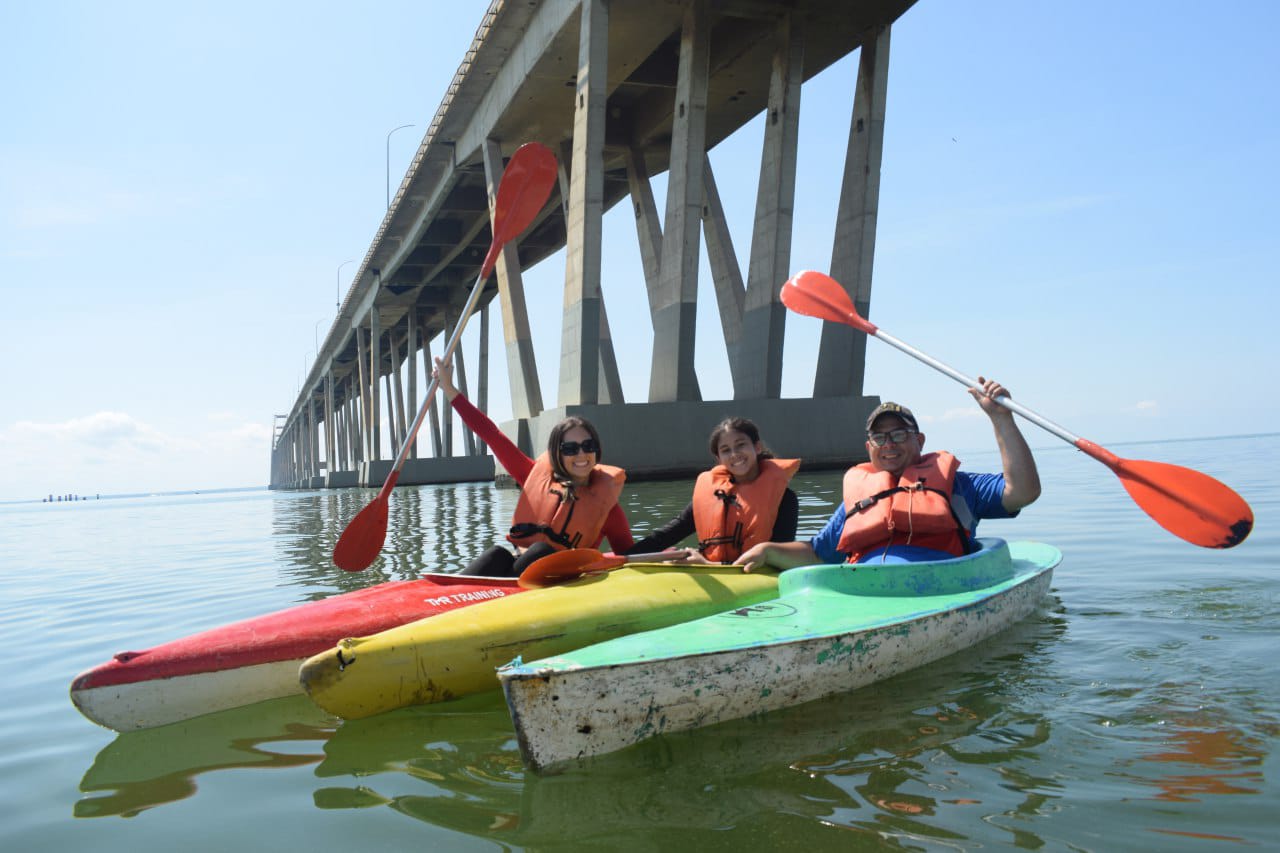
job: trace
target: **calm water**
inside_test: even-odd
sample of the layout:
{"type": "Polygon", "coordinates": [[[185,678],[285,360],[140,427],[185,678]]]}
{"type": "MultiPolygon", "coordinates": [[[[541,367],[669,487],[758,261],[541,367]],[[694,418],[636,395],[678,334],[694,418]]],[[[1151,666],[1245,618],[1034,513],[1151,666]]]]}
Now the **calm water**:
{"type": "MultiPolygon", "coordinates": [[[[397,490],[385,557],[368,572],[346,575],[327,562],[336,535],[373,492],[249,492],[0,506],[0,615],[9,681],[0,714],[0,849],[128,851],[143,849],[545,849],[692,850],[787,849],[1227,849],[1280,847],[1276,750],[1280,721],[1279,489],[1268,470],[1280,451],[1280,435],[1111,447],[1122,457],[1162,460],[1200,469],[1231,484],[1253,505],[1258,527],[1246,543],[1226,553],[1195,548],[1165,533],[1137,509],[1108,470],[1065,446],[1037,451],[1047,492],[1020,520],[983,524],[985,534],[1053,542],[1065,552],[1049,597],[1035,616],[973,650],[867,689],[774,714],[656,740],[547,779],[524,772],[500,693],[343,724],[301,699],[280,700],[145,732],[117,735],[82,719],[66,695],[73,675],[124,649],[141,648],[212,626],[434,567],[459,568],[508,522],[516,494],[475,485],[397,490]]],[[[638,530],[664,520],[688,500],[688,483],[629,486],[627,511],[638,530]]],[[[802,533],[816,531],[836,498],[839,474],[801,476],[802,533]]],[[[967,454],[972,471],[994,467],[994,454],[967,454]]]]}

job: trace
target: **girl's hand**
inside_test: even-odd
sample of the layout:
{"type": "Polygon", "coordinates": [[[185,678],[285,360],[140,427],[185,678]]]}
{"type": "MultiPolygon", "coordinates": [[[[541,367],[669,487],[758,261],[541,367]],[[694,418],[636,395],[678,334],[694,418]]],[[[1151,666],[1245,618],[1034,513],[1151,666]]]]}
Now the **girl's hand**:
{"type": "Polygon", "coordinates": [[[452,376],[453,369],[452,364],[443,362],[440,357],[435,357],[434,362],[435,366],[432,376],[438,380],[440,389],[444,394],[447,402],[452,402],[459,392],[457,388],[453,385],[452,376]]]}

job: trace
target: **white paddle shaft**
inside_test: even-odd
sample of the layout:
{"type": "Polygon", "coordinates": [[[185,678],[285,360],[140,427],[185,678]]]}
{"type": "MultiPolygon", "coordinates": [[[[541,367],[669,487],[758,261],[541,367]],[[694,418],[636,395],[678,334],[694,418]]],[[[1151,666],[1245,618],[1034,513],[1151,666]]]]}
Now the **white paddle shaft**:
{"type": "MultiPolygon", "coordinates": [[[[478,276],[453,331],[446,344],[441,360],[447,364],[458,344],[467,323],[480,297],[487,275],[483,272],[478,276]]],[[[391,473],[398,471],[403,467],[410,449],[431,404],[439,385],[439,378],[433,375],[425,393],[425,399],[407,432],[406,437],[395,460],[391,473]]]]}
{"type": "MultiPolygon", "coordinates": [[[[872,335],[877,338],[945,374],[970,388],[981,391],[982,384],[881,330],[877,327],[872,335]]],[[[1017,403],[1007,396],[993,398],[998,404],[1023,417],[1071,444],[1076,446],[1081,439],[1064,428],[1017,403]]]]}

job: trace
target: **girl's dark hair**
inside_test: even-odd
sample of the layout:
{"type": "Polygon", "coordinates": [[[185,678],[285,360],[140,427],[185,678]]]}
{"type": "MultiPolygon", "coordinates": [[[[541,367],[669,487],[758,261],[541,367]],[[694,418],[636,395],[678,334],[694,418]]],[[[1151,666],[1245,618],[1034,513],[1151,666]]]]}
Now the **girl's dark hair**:
{"type": "MultiPolygon", "coordinates": [[[[753,444],[761,442],[759,430],[755,423],[747,418],[737,417],[728,417],[719,423],[711,432],[709,443],[709,449],[713,458],[718,458],[718,444],[726,432],[733,431],[743,433],[751,440],[753,444]]],[[[766,447],[758,455],[758,459],[769,459],[774,458],[774,454],[766,447]]]]}
{"type": "Polygon", "coordinates": [[[563,464],[559,451],[559,447],[566,432],[575,427],[581,427],[587,431],[598,448],[596,455],[598,463],[603,457],[603,447],[597,431],[593,424],[584,418],[573,415],[562,420],[553,426],[548,439],[547,450],[555,477],[563,481],[571,481],[572,477],[563,464]]]}

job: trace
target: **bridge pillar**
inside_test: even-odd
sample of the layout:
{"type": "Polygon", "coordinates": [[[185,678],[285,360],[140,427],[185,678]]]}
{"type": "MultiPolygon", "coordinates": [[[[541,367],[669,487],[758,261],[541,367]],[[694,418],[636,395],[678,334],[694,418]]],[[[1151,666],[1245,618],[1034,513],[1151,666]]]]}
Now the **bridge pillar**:
{"type": "MultiPolygon", "coordinates": [[[[612,340],[603,292],[599,285],[600,275],[597,274],[597,292],[599,299],[599,380],[597,401],[603,403],[619,403],[625,401],[612,340]]],[[[558,159],[558,179],[562,203],[562,211],[566,224],[570,222],[570,175],[573,159],[573,139],[561,145],[561,155],[558,159]]],[[[602,239],[602,229],[595,229],[597,238],[602,239]]],[[[603,205],[598,214],[603,215],[603,205]]]]}
{"type": "MultiPolygon", "coordinates": [[[[509,243],[502,249],[495,269],[498,281],[508,373],[513,413],[518,418],[530,417],[542,411],[543,405],[520,267],[516,247],[509,243]]],[[[498,186],[504,167],[498,142],[487,138],[482,145],[482,151],[491,216],[498,186]]]]}
{"type": "MultiPolygon", "coordinates": [[[[830,275],[844,286],[861,316],[869,316],[872,275],[885,118],[890,38],[890,29],[885,26],[874,39],[868,39],[861,48],[854,102],[838,210],[830,275]]],[[[842,324],[824,322],[822,330],[814,389],[814,397],[836,397],[861,394],[865,367],[866,335],[842,324]]]]}
{"type": "Polygon", "coordinates": [[[368,459],[373,460],[381,459],[381,402],[379,385],[381,361],[381,333],[380,316],[377,307],[372,307],[369,314],[369,370],[368,374],[370,399],[367,414],[369,420],[368,431],[369,446],[368,459]]]}
{"type": "Polygon", "coordinates": [[[362,324],[356,327],[357,349],[357,369],[355,377],[358,384],[357,394],[359,405],[358,420],[358,438],[360,442],[358,464],[369,458],[370,443],[369,434],[369,363],[367,331],[362,324]]]}
{"type": "MultiPolygon", "coordinates": [[[[438,458],[444,456],[442,443],[439,410],[439,399],[441,394],[433,394],[428,404],[428,422],[432,446],[432,456],[438,458]]],[[[429,376],[434,369],[434,363],[430,340],[424,331],[422,339],[423,366],[425,374],[429,376]]],[[[425,331],[426,325],[425,318],[419,318],[422,327],[425,331]]]]}
{"type": "Polygon", "coordinates": [[[579,41],[568,199],[566,206],[566,261],[560,373],[558,398],[560,405],[593,404],[599,401],[600,305],[600,278],[603,201],[603,151],[608,90],[608,7],[605,0],[580,0],[579,41]]]}
{"type": "Polygon", "coordinates": [[[780,300],[781,287],[790,274],[790,257],[796,174],[796,160],[804,53],[801,26],[791,13],[785,16],[777,30],[764,135],[748,279],[742,323],[741,367],[734,377],[734,397],[740,399],[781,397],[783,353],[786,309],[780,300]]]}
{"type": "Polygon", "coordinates": [[[707,0],[692,0],[684,12],[680,43],[658,291],[650,303],[656,306],[653,318],[655,330],[649,394],[649,402],[692,401],[702,399],[694,365],[696,326],[697,277],[700,248],[699,233],[703,203],[703,168],[705,160],[706,117],[710,46],[710,24],[707,0]]]}
{"type": "MultiPolygon", "coordinates": [[[[415,418],[419,408],[418,404],[416,356],[419,346],[417,335],[418,326],[416,312],[411,310],[406,313],[405,319],[406,333],[406,356],[404,361],[408,374],[407,380],[408,388],[408,410],[415,418]]],[[[417,437],[415,434],[409,452],[409,458],[414,459],[418,458],[417,447],[417,437]]]]}

